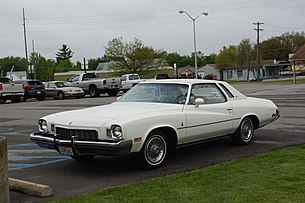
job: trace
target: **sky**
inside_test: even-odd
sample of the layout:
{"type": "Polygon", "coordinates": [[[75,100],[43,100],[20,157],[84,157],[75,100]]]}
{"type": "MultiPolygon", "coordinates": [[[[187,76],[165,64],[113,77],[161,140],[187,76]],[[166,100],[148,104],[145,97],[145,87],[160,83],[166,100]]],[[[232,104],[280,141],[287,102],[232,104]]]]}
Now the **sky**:
{"type": "Polygon", "coordinates": [[[128,42],[138,38],[146,45],[158,50],[161,49],[170,53],[176,52],[182,55],[190,55],[194,50],[193,21],[184,13],[180,15],[179,10],[184,10],[194,18],[206,11],[208,15],[200,15],[195,21],[197,50],[209,55],[213,53],[217,54],[224,46],[237,45],[245,38],[250,39],[252,43],[256,43],[256,34],[254,22],[261,22],[260,41],[266,40],[274,36],[279,36],[286,32],[300,32],[305,31],[305,0],[299,0],[176,0],[92,0],[0,0],[0,57],[15,56],[25,57],[25,51],[23,25],[23,7],[25,11],[25,23],[27,43],[27,49],[29,54],[34,51],[39,53],[47,59],[55,59],[55,54],[65,43],[74,53],[73,62],[91,58],[102,57],[108,41],[121,36],[124,42],[128,42]]]}

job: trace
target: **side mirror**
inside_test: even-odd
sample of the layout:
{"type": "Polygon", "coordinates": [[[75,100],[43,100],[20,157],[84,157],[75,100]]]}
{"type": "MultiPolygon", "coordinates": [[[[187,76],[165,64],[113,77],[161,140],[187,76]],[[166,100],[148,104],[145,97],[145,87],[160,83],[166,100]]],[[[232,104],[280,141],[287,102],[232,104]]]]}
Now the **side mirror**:
{"type": "Polygon", "coordinates": [[[201,105],[205,103],[203,98],[196,98],[195,101],[195,108],[198,108],[200,104],[201,105]]]}

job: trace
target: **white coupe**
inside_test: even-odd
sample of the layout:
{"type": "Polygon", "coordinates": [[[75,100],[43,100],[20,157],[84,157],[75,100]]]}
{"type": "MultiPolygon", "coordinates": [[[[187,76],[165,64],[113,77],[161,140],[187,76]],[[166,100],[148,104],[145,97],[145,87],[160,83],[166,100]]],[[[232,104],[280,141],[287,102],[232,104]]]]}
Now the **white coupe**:
{"type": "Polygon", "coordinates": [[[226,136],[230,135],[234,144],[241,145],[246,145],[251,142],[255,130],[279,118],[279,112],[277,106],[270,100],[248,97],[238,91],[226,82],[209,80],[185,79],[170,79],[168,80],[155,80],[141,82],[112,104],[52,114],[41,118],[38,122],[39,131],[31,133],[30,139],[42,147],[57,150],[60,154],[68,155],[77,160],[91,159],[96,155],[128,155],[135,154],[140,164],[145,168],[156,168],[161,166],[167,157],[170,149],[226,136]]]}

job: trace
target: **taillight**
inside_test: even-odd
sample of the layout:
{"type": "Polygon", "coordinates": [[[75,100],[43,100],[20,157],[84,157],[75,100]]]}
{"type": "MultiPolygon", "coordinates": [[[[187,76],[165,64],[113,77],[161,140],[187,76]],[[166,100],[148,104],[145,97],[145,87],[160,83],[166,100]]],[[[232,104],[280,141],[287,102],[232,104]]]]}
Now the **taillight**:
{"type": "Polygon", "coordinates": [[[106,80],[103,80],[103,85],[106,85],[106,80]]]}
{"type": "Polygon", "coordinates": [[[25,86],[27,87],[25,88],[32,89],[34,88],[34,85],[32,85],[29,84],[25,86]]]}
{"type": "Polygon", "coordinates": [[[0,91],[4,90],[3,89],[2,84],[0,84],[0,91]]]}
{"type": "Polygon", "coordinates": [[[43,83],[41,86],[42,89],[45,89],[45,85],[43,83]]]}
{"type": "Polygon", "coordinates": [[[24,84],[22,82],[22,89],[24,89],[24,84]]]}

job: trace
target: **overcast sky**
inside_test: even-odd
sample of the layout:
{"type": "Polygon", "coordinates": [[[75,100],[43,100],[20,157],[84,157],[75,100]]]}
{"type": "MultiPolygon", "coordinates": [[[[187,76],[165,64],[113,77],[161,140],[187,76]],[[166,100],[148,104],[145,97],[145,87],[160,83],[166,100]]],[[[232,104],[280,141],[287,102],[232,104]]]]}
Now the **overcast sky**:
{"type": "Polygon", "coordinates": [[[208,12],[208,16],[200,16],[196,21],[197,51],[201,51],[206,55],[213,53],[218,54],[220,49],[224,46],[233,45],[238,45],[243,38],[250,38],[251,42],[256,43],[256,35],[254,22],[266,23],[260,26],[264,29],[260,34],[261,40],[266,40],[273,36],[278,36],[289,31],[305,31],[305,0],[189,0],[111,0],[107,1],[97,0],[0,0],[0,58],[8,56],[18,56],[25,57],[23,30],[22,9],[25,9],[28,52],[32,53],[34,41],[34,50],[49,59],[55,59],[55,54],[63,44],[67,44],[74,53],[73,62],[82,61],[84,57],[89,58],[95,58],[104,56],[104,49],[108,41],[116,37],[122,37],[124,41],[132,41],[135,37],[143,41],[144,45],[149,45],[156,49],[162,49],[168,52],[177,52],[183,55],[190,55],[193,50],[193,33],[192,20],[185,14],[179,14],[178,10],[184,10],[194,17],[203,12],[208,12]]]}

